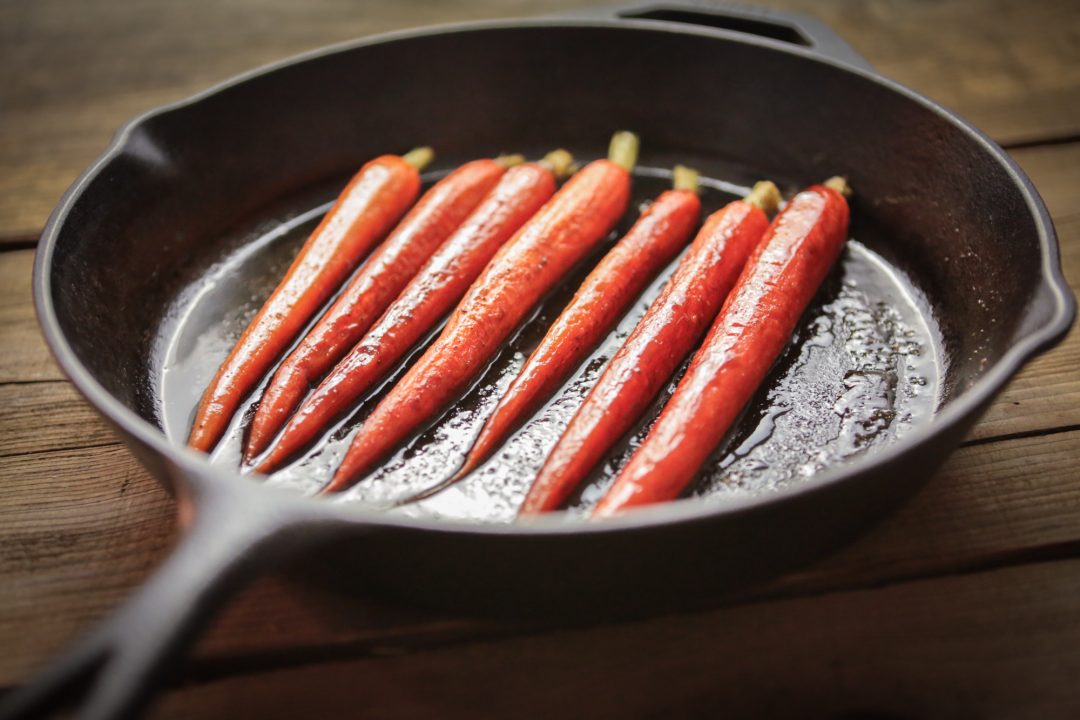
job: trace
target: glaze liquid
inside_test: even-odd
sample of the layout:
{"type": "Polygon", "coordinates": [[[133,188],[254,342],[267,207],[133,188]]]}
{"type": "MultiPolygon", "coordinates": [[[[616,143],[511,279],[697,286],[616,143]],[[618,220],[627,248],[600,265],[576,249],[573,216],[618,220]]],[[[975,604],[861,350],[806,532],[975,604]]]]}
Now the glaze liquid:
{"type": "MultiPolygon", "coordinates": [[[[839,262],[799,323],[796,335],[741,418],[687,494],[710,502],[737,494],[767,492],[803,480],[822,469],[887,444],[929,420],[938,405],[943,371],[940,335],[927,305],[911,281],[872,249],[882,238],[861,237],[850,240],[839,262]]],[[[460,483],[420,502],[402,502],[440,482],[455,470],[499,398],[595,262],[634,221],[642,204],[669,187],[669,173],[657,168],[639,168],[635,174],[635,202],[615,234],[540,305],[458,403],[395,452],[376,471],[330,501],[374,505],[396,513],[498,522],[511,522],[536,471],[608,361],[637,323],[679,260],[672,262],[635,302],[614,329],[559,390],[489,461],[460,483]]],[[[292,211],[241,231],[225,246],[235,248],[178,295],[158,335],[158,419],[173,442],[184,443],[202,390],[329,204],[292,211]]],[[[436,328],[384,382],[361,401],[312,449],[265,480],[310,495],[327,483],[364,417],[437,333],[436,328]]],[[[570,502],[568,518],[595,503],[644,436],[684,370],[686,362],[639,424],[612,452],[570,502]]],[[[245,431],[262,386],[245,402],[211,461],[236,468],[245,431]]],[[[705,215],[749,190],[745,186],[703,177],[702,202],[705,215]]]]}

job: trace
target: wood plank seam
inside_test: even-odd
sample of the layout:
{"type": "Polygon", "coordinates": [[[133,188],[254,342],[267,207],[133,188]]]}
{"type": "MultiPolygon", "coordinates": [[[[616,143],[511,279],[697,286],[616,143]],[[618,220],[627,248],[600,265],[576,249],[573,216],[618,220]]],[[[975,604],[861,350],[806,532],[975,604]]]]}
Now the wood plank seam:
{"type": "Polygon", "coordinates": [[[0,388],[11,386],[43,385],[52,383],[61,384],[70,384],[70,382],[66,380],[49,378],[43,378],[41,379],[35,379],[13,380],[0,381],[0,388]]]}
{"type": "Polygon", "coordinates": [[[0,234],[0,253],[10,251],[32,249],[36,248],[40,239],[43,229],[41,231],[11,235],[4,235],[0,234]]]}
{"type": "Polygon", "coordinates": [[[1068,133],[1066,134],[1056,135],[1036,136],[1029,139],[1023,138],[1016,140],[1011,140],[1001,143],[999,146],[1008,151],[1063,145],[1080,142],[1080,133],[1068,133]]]}
{"type": "Polygon", "coordinates": [[[77,451],[122,446],[123,442],[115,441],[67,446],[61,449],[37,450],[6,452],[0,451],[0,457],[5,459],[10,458],[44,456],[52,453],[73,450],[77,451]]]}
{"type": "MultiPolygon", "coordinates": [[[[761,606],[893,588],[927,581],[1000,572],[1021,566],[1049,565],[1073,562],[1080,558],[1080,539],[1000,555],[1001,561],[993,564],[981,562],[959,571],[917,575],[884,582],[835,587],[816,591],[765,595],[705,606],[689,611],[627,620],[585,623],[532,623],[493,625],[465,628],[458,634],[425,639],[426,628],[422,627],[416,632],[331,645],[315,645],[223,655],[212,658],[193,658],[169,679],[167,686],[173,688],[217,682],[242,677],[344,661],[372,659],[376,661],[406,655],[416,655],[501,641],[538,637],[555,633],[621,626],[679,616],[702,615],[754,605],[761,606]]],[[[0,697],[19,686],[0,686],[0,697]]]]}
{"type": "Polygon", "coordinates": [[[1053,219],[1055,226],[1063,226],[1080,220],[1080,212],[1072,212],[1070,213],[1062,214],[1055,217],[1053,219]]]}
{"type": "Polygon", "coordinates": [[[1047,436],[1065,432],[1080,430],[1080,424],[1068,424],[1059,426],[1007,433],[969,439],[962,441],[958,447],[971,447],[1006,441],[1047,436]]]}

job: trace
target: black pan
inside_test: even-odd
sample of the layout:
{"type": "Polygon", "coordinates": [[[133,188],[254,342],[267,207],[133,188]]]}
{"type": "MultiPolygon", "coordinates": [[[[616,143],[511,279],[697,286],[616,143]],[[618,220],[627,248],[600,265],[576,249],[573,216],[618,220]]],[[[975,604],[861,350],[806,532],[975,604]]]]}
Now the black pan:
{"type": "MultiPolygon", "coordinates": [[[[306,583],[354,577],[369,591],[403,602],[481,613],[625,615],[714,600],[724,591],[817,558],[875,522],[928,479],[1021,364],[1062,338],[1074,317],[1074,301],[1060,273],[1055,235],[1045,207],[1025,176],[994,143],[950,112],[878,75],[829,31],[807,18],[702,6],[602,10],[582,17],[478,24],[395,34],[324,50],[235,79],[187,101],[148,113],[121,130],[107,153],[68,190],[41,239],[35,270],[35,297],[43,331],[61,367],[150,470],[177,496],[184,541],[136,596],[42,676],[8,700],[6,718],[41,712],[93,681],[82,717],[119,717],[134,714],[227,592],[253,573],[305,551],[306,583]],[[556,292],[469,395],[404,450],[346,501],[316,500],[268,485],[310,485],[342,439],[269,482],[236,473],[233,456],[241,422],[212,460],[183,448],[186,424],[205,381],[310,224],[350,172],[371,156],[429,142],[442,152],[438,167],[510,149],[533,154],[563,144],[585,159],[601,155],[610,132],[633,128],[644,140],[637,199],[655,195],[673,161],[694,165],[710,178],[704,204],[716,208],[755,179],[770,176],[789,191],[834,174],[847,174],[856,190],[850,248],[799,328],[799,337],[702,479],[686,499],[605,522],[584,523],[571,511],[527,525],[506,522],[544,431],[556,427],[576,381],[512,442],[535,451],[506,456],[474,485],[453,489],[462,516],[437,518],[417,508],[385,512],[394,482],[423,485],[423,461],[452,462],[453,435],[484,402],[484,390],[513,372],[514,352],[525,352],[566,296],[556,292]]],[[[601,471],[574,505],[586,505],[611,474],[601,471]]],[[[345,437],[362,412],[338,428],[345,437]]],[[[577,380],[603,359],[603,347],[577,380]]],[[[433,509],[454,516],[452,502],[433,509]]]]}

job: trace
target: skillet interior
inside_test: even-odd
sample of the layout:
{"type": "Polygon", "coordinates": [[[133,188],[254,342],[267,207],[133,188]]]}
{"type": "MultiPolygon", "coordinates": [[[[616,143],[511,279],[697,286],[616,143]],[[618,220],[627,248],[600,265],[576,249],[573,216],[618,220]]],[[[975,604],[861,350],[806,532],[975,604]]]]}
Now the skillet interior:
{"type": "MultiPolygon", "coordinates": [[[[602,24],[567,27],[537,24],[414,36],[345,50],[280,68],[145,120],[129,135],[124,149],[84,188],[59,230],[52,268],[52,294],[61,328],[78,358],[105,389],[149,422],[163,426],[162,370],[185,309],[227,312],[215,303],[199,304],[191,289],[246,240],[331,197],[347,174],[372,155],[427,142],[443,150],[440,166],[508,149],[536,154],[558,143],[587,158],[599,155],[612,129],[633,128],[644,140],[643,165],[657,168],[690,161],[710,176],[743,186],[760,177],[777,178],[787,189],[837,173],[847,174],[857,190],[854,234],[917,290],[904,322],[921,334],[941,383],[928,393],[945,407],[963,394],[1023,335],[1044,322],[1052,310],[1034,301],[1043,281],[1036,221],[1009,169],[974,137],[940,113],[867,77],[762,44],[658,26],[616,27],[602,24]]],[[[865,484],[879,496],[846,507],[867,522],[902,491],[896,466],[865,484]]],[[[489,558],[492,568],[522,560],[508,541],[489,558]]],[[[187,330],[210,327],[216,321],[207,316],[185,319],[187,330]]],[[[249,278],[274,252],[254,256],[242,275],[249,278]]],[[[797,562],[796,538],[775,548],[797,562]]],[[[744,524],[731,522],[730,537],[750,537],[744,524]]],[[[224,350],[211,332],[201,339],[220,354],[224,350]]],[[[232,288],[257,294],[271,282],[232,288]]],[[[926,474],[941,460],[937,455],[921,462],[926,474]]],[[[639,182],[639,192],[653,195],[659,186],[639,182]]],[[[710,543],[724,543],[724,533],[711,532],[710,543]]],[[[654,546],[661,566],[666,548],[654,546]]]]}
{"type": "MultiPolygon", "coordinates": [[[[721,498],[797,482],[819,469],[896,439],[932,416],[937,400],[942,361],[936,324],[918,290],[870,248],[888,243],[877,229],[859,222],[841,263],[800,325],[799,340],[778,364],[771,380],[692,494],[721,498]]],[[[176,297],[152,354],[159,377],[157,414],[170,438],[183,444],[201,394],[234,342],[278,280],[326,205],[283,211],[283,219],[262,219],[228,241],[238,249],[202,274],[176,297]]],[[[608,243],[582,265],[508,344],[473,388],[455,406],[372,474],[341,497],[384,507],[437,485],[460,460],[500,395],[608,243]]],[[[608,360],[625,339],[674,267],[673,261],[560,392],[478,474],[424,502],[406,505],[397,512],[492,521],[510,521],[540,463],[608,360]]],[[[270,483],[310,494],[325,484],[363,418],[411,363],[406,361],[314,450],[272,476],[270,483]]],[[[662,405],[661,401],[572,501],[572,516],[593,503],[635,446],[662,405]]],[[[641,166],[635,181],[635,201],[612,241],[634,221],[637,207],[669,186],[668,170],[641,166]]],[[[214,455],[216,464],[237,468],[245,430],[254,409],[255,392],[247,413],[240,412],[214,455]]],[[[701,195],[706,213],[747,192],[739,184],[707,179],[701,195]]],[[[583,158],[602,153],[602,143],[580,150],[583,158]]],[[[742,178],[745,171],[731,166],[722,171],[726,177],[742,178]]]]}

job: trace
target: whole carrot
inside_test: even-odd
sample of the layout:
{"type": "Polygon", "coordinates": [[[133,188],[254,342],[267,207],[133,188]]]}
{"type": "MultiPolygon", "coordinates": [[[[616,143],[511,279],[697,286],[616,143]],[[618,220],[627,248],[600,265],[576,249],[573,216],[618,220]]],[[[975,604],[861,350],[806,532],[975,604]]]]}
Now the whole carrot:
{"type": "Polygon", "coordinates": [[[627,207],[630,194],[630,171],[636,159],[637,139],[632,133],[616,133],[608,160],[596,160],[574,175],[546,205],[496,254],[450,317],[441,335],[365,420],[325,493],[345,489],[463,390],[497,352],[499,347],[542,297],[612,229],[627,207]]]}
{"type": "Polygon", "coordinates": [[[594,517],[610,516],[626,508],[674,499],[690,482],[725,435],[791,337],[798,320],[837,259],[848,235],[849,208],[843,196],[847,184],[838,177],[797,194],[776,218],[757,248],[676,390],[645,439],[594,510],[594,517]]]}
{"type": "Polygon", "coordinates": [[[332,371],[300,407],[257,468],[259,472],[268,472],[309,443],[335,418],[386,374],[400,358],[458,302],[495,253],[555,192],[556,178],[568,172],[573,157],[564,151],[555,151],[538,163],[528,163],[511,168],[470,215],[438,249],[364,337],[332,371]]]}
{"type": "Polygon", "coordinates": [[[429,189],[367,261],[339,297],[307,335],[280,365],[263,395],[251,425],[244,454],[246,462],[264,450],[310,390],[360,339],[434,251],[464,220],[498,181],[507,167],[519,161],[521,156],[509,156],[505,158],[476,160],[460,166],[429,189]]]}
{"type": "Polygon", "coordinates": [[[526,515],[552,510],[559,507],[604,455],[638,419],[705,332],[742,269],[752,249],[768,227],[766,211],[774,208],[780,196],[774,184],[762,181],[745,200],[735,201],[709,216],[663,290],[608,365],[550,453],[528,493],[520,512],[526,515]]]}
{"type": "Polygon", "coordinates": [[[675,257],[698,222],[701,206],[697,193],[697,172],[680,166],[674,171],[674,189],[665,192],[656,199],[628,232],[590,273],[526,362],[484,425],[462,466],[453,477],[423,494],[430,495],[464,477],[479,465],[531,414],[556,391],[570,373],[610,330],[618,318],[662,268],[675,257]]]}
{"type": "Polygon", "coordinates": [[[389,230],[416,197],[420,187],[419,171],[434,157],[431,148],[415,149],[403,157],[387,155],[368,162],[353,178],[301,249],[284,277],[243,333],[205,392],[198,408],[188,442],[191,447],[208,453],[217,444],[242,400],[262,378],[270,366],[364,257],[389,230]]]}

